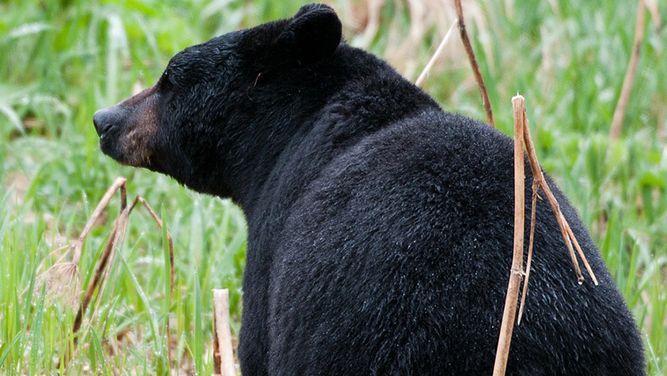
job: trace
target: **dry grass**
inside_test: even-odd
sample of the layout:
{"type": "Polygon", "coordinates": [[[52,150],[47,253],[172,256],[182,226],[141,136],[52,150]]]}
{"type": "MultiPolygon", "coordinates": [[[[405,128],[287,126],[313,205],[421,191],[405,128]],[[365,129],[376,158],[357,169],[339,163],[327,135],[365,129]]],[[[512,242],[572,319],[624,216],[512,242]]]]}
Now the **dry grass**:
{"type": "MultiPolygon", "coordinates": [[[[165,228],[161,219],[150,205],[140,196],[136,196],[129,206],[127,202],[127,180],[119,176],[107,190],[91,215],[79,236],[70,246],[73,256],[70,262],[56,264],[39,277],[36,286],[37,291],[45,290],[47,296],[61,296],[66,298],[69,306],[74,306],[79,303],[79,298],[81,294],[81,285],[78,267],[84,243],[94,226],[98,222],[116,192],[120,192],[120,213],[114,221],[112,229],[108,237],[92,278],[80,302],[72,328],[72,332],[74,340],[73,345],[64,356],[64,368],[73,355],[71,352],[75,351],[78,340],[78,334],[87,310],[95,294],[103,288],[114,253],[125,236],[130,216],[137,204],[141,204],[153,219],[160,231],[164,233],[167,243],[170,275],[168,305],[171,306],[174,291],[175,277],[173,240],[169,231],[165,228]]],[[[167,338],[167,358],[171,364],[172,357],[170,324],[168,318],[165,322],[165,331],[167,338]]],[[[90,314],[91,320],[94,315],[94,311],[90,314]]]]}
{"type": "MultiPolygon", "coordinates": [[[[618,139],[620,135],[627,105],[630,98],[632,87],[634,83],[641,51],[641,47],[644,37],[646,11],[645,0],[637,0],[637,11],[635,29],[635,34],[631,56],[626,72],[621,91],[614,113],[610,130],[610,138],[614,140],[618,139]]],[[[654,17],[655,22],[659,22],[659,18],[654,17]]]]}

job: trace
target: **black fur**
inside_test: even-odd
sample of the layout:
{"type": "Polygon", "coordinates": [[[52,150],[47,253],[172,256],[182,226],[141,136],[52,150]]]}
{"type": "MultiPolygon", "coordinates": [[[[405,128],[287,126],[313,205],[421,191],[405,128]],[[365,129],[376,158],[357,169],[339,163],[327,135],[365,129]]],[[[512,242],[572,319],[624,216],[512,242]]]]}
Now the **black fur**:
{"type": "MultiPolygon", "coordinates": [[[[491,375],[512,254],[513,220],[513,141],[484,124],[444,111],[428,96],[380,60],[341,42],[340,22],[331,8],[317,4],[303,7],[295,17],[219,37],[175,55],[157,86],[158,129],[146,167],[172,176],[195,190],[234,199],[246,212],[250,234],[244,283],[242,332],[239,352],[243,375],[491,375]]],[[[577,284],[559,229],[547,204],[538,204],[534,259],[525,319],[514,331],[507,375],[644,375],[643,345],[634,322],[589,235],[564,196],[549,179],[564,212],[601,282],[577,284]]]]}

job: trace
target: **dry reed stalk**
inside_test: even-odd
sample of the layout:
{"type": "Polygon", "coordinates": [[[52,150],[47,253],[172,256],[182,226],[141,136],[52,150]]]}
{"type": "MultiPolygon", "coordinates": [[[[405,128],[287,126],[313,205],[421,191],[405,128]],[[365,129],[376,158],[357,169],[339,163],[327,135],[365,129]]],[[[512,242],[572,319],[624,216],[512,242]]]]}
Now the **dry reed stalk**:
{"type": "Polygon", "coordinates": [[[100,258],[95,272],[77,312],[73,327],[73,332],[76,344],[76,334],[80,327],[83,316],[97,287],[101,280],[110,256],[119,237],[119,229],[122,225],[122,231],[124,231],[127,224],[126,218],[129,214],[127,207],[126,179],[119,176],[107,190],[89,218],[80,235],[73,245],[73,251],[72,264],[78,265],[81,255],[83,244],[92,228],[109,204],[114,194],[120,190],[120,202],[121,212],[119,216],[116,220],[110,236],[100,258]]]}
{"type": "Polygon", "coordinates": [[[579,284],[583,283],[584,279],[574,251],[575,248],[595,285],[598,285],[598,281],[588,261],[569,224],[562,213],[559,205],[545,178],[539,163],[528,125],[524,97],[518,95],[512,98],[515,128],[514,166],[515,176],[515,207],[513,256],[510,277],[506,297],[493,372],[493,376],[501,376],[505,374],[517,305],[517,299],[521,278],[525,277],[518,315],[517,323],[519,325],[524,311],[533,252],[536,217],[536,208],[539,188],[543,191],[554,214],[569,253],[579,284]],[[525,219],[525,178],[523,149],[524,145],[527,153],[533,178],[532,187],[531,212],[531,221],[526,269],[523,272],[523,243],[525,219]]]}
{"type": "Polygon", "coordinates": [[[81,254],[83,244],[90,231],[108,205],[116,191],[120,190],[120,209],[124,210],[127,205],[126,179],[122,177],[117,177],[114,182],[107,190],[89,218],[77,240],[73,244],[73,254],[72,261],[74,264],[78,264],[81,254]]]}
{"type": "Polygon", "coordinates": [[[545,178],[539,163],[528,124],[527,119],[523,131],[523,136],[535,184],[543,191],[552,210],[559,226],[564,240],[579,284],[583,283],[584,279],[581,270],[574,252],[574,248],[579,255],[595,285],[598,285],[598,281],[585,255],[561,210],[559,204],[549,186],[545,178]]]}
{"type": "Polygon", "coordinates": [[[421,87],[423,82],[426,78],[435,62],[440,56],[444,50],[444,49],[455,27],[458,23],[458,20],[455,20],[454,22],[446,33],[441,42],[432,56],[417,79],[414,85],[421,87]]]}
{"type": "Polygon", "coordinates": [[[629,100],[636,73],[640,55],[642,42],[644,37],[645,23],[645,5],[644,0],[638,0],[638,4],[635,29],[635,33],[630,61],[627,68],[619,98],[613,116],[610,132],[610,139],[617,140],[620,135],[627,105],[629,100]]]}
{"type": "Polygon", "coordinates": [[[214,374],[224,376],[236,376],[234,363],[233,350],[229,316],[229,293],[228,289],[213,289],[214,317],[213,323],[214,327],[214,374]]]}
{"type": "MultiPolygon", "coordinates": [[[[113,228],[95,269],[94,274],[78,309],[72,329],[74,341],[74,352],[78,339],[78,333],[87,309],[96,291],[100,295],[104,285],[104,279],[107,274],[107,270],[114,253],[126,232],[130,214],[140,202],[161,230],[163,230],[163,221],[143,197],[136,196],[130,206],[127,205],[126,178],[119,177],[106,192],[91,215],[81,234],[72,246],[74,252],[71,264],[75,269],[80,259],[83,244],[91,229],[111,200],[116,191],[120,191],[121,212],[114,222],[113,228]]],[[[170,267],[170,290],[167,298],[170,308],[172,303],[175,283],[175,271],[174,262],[173,239],[170,232],[166,230],[168,245],[170,267]]],[[[168,359],[170,363],[172,358],[171,351],[171,337],[170,324],[167,317],[166,324],[168,359]]],[[[66,354],[65,365],[69,359],[71,354],[66,354]]]]}
{"type": "Polygon", "coordinates": [[[654,30],[658,32],[659,32],[662,27],[662,22],[659,9],[657,0],[644,0],[645,5],[651,14],[651,16],[654,26],[654,30]]]}
{"type": "Polygon", "coordinates": [[[491,104],[488,95],[486,87],[478,65],[476,57],[469,38],[466,29],[461,0],[454,0],[458,21],[459,30],[462,42],[469,60],[482,97],[484,107],[489,125],[495,127],[491,104]]]}
{"type": "Polygon", "coordinates": [[[517,321],[518,326],[521,322],[525,306],[525,302],[527,294],[529,277],[531,269],[533,252],[536,216],[536,209],[538,193],[537,193],[539,186],[533,178],[532,188],[531,207],[531,221],[529,237],[529,243],[524,281],[517,321]]]}
{"type": "Polygon", "coordinates": [[[525,99],[517,94],[512,100],[514,115],[515,132],[514,143],[514,232],[513,255],[511,268],[497,349],[493,372],[493,376],[500,376],[505,374],[516,312],[520,285],[523,272],[523,257],[525,210],[525,177],[524,164],[523,129],[525,122],[525,99]]]}
{"type": "MultiPolygon", "coordinates": [[[[166,233],[168,243],[170,278],[170,287],[168,299],[169,307],[172,305],[175,285],[174,247],[173,244],[173,239],[169,230],[167,228],[166,233]]],[[[161,231],[164,227],[162,219],[158,216],[156,212],[142,196],[136,196],[131,208],[130,211],[133,209],[137,202],[141,203],[158,226],[161,231]]],[[[167,356],[170,363],[172,358],[171,345],[172,342],[169,318],[167,316],[166,322],[167,344],[167,356]]]]}
{"type": "Polygon", "coordinates": [[[525,308],[525,302],[527,294],[533,253],[534,233],[536,217],[535,213],[537,196],[540,189],[544,192],[555,216],[568,251],[578,282],[583,283],[584,279],[576,257],[574,252],[575,248],[595,286],[599,284],[597,278],[590,265],[569,224],[561,212],[560,207],[545,179],[538,160],[527,120],[523,132],[524,142],[529,158],[533,179],[532,189],[533,197],[531,204],[531,223],[528,254],[527,258],[526,273],[522,290],[522,294],[517,323],[520,324],[525,308]]]}
{"type": "MultiPolygon", "coordinates": [[[[170,292],[173,296],[173,293],[175,282],[174,252],[173,241],[171,234],[167,228],[167,232],[166,230],[168,244],[170,267],[170,292]]],[[[148,212],[159,228],[161,230],[163,230],[163,223],[162,219],[158,216],[156,212],[142,196],[136,196],[135,201],[141,203],[142,205],[148,212]]],[[[134,208],[134,202],[133,205],[134,208]]]]}
{"type": "Polygon", "coordinates": [[[45,272],[39,276],[35,286],[35,291],[40,291],[43,285],[45,286],[47,296],[54,297],[62,297],[67,305],[75,308],[82,292],[80,273],[78,267],[79,262],[81,257],[83,244],[89,233],[101,216],[103,211],[108,205],[116,191],[120,190],[121,198],[121,210],[125,208],[126,204],[126,180],[119,176],[107,190],[89,218],[78,238],[68,246],[72,251],[72,257],[70,261],[56,263],[45,272]]]}
{"type": "MultiPolygon", "coordinates": [[[[78,343],[78,333],[87,309],[99,285],[103,282],[104,278],[107,274],[106,269],[110,262],[113,252],[120,240],[124,235],[127,225],[129,213],[129,208],[125,207],[121,212],[115,222],[111,233],[96,267],[95,272],[91,281],[82,300],[76,315],[72,330],[73,340],[73,347],[64,355],[64,366],[66,367],[74,353],[78,343]]],[[[60,368],[60,363],[57,367],[60,368]]]]}

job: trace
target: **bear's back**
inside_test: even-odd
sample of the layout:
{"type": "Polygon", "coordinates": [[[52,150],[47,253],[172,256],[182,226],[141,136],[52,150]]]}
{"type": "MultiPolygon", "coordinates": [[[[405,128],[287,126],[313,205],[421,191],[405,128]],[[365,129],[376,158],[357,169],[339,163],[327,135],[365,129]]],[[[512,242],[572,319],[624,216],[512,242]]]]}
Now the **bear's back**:
{"type": "MultiPolygon", "coordinates": [[[[306,187],[298,200],[288,210],[286,223],[272,259],[269,308],[270,368],[283,364],[292,367],[283,369],[299,373],[325,369],[335,373],[361,374],[370,369],[376,374],[437,374],[446,368],[457,374],[491,373],[511,258],[513,235],[513,157],[511,140],[487,126],[456,115],[425,109],[346,145],[306,187]]],[[[534,259],[524,323],[515,330],[509,365],[510,374],[619,374],[642,373],[641,343],[629,314],[594,245],[571,206],[550,182],[602,285],[594,287],[590,281],[579,287],[551,211],[543,201],[538,206],[534,259]]],[[[526,196],[530,197],[530,181],[528,177],[526,196]]]]}

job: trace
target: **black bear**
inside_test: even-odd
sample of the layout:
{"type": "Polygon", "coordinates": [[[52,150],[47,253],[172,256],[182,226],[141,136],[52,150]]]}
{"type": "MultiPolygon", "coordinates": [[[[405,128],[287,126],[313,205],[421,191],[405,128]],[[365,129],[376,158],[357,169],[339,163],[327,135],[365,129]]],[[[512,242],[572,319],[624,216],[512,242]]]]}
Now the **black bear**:
{"type": "MultiPolygon", "coordinates": [[[[511,261],[513,236],[513,141],[485,124],[443,111],[436,102],[378,58],[341,41],[341,23],[334,11],[326,5],[305,5],[294,17],[227,34],[188,48],[173,57],[156,85],[116,106],[98,111],[93,118],[103,152],[120,162],[164,173],[196,191],[233,199],[247,215],[249,233],[239,353],[243,375],[491,375],[511,261]]],[[[508,375],[644,375],[642,341],[632,317],[576,212],[548,179],[565,214],[599,278],[600,285],[577,283],[557,224],[546,202],[538,204],[534,259],[525,320],[514,331],[508,366],[508,375]]]]}

